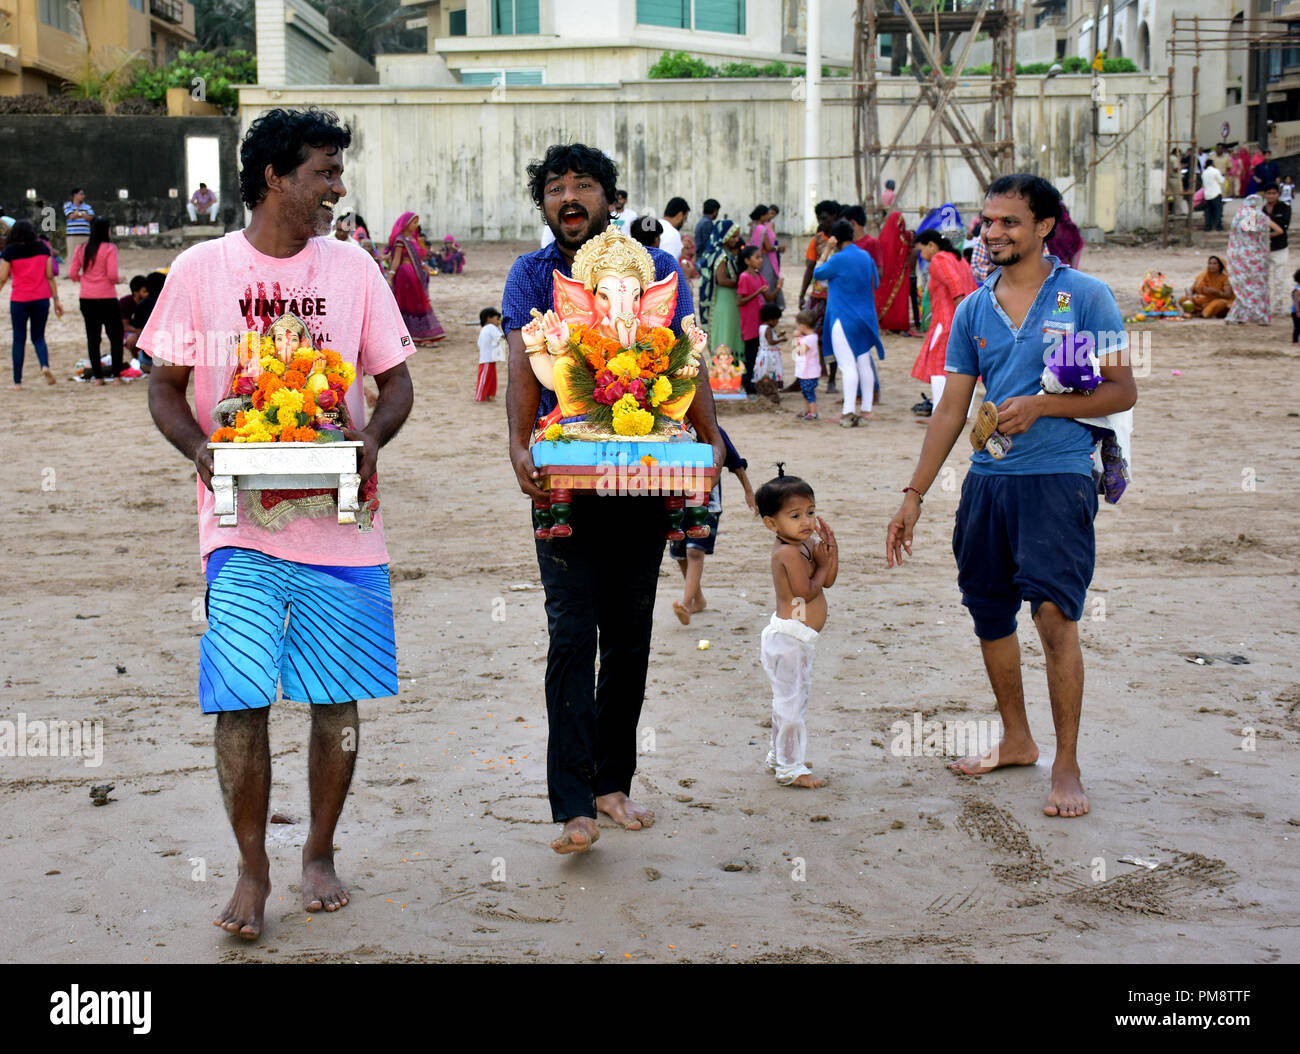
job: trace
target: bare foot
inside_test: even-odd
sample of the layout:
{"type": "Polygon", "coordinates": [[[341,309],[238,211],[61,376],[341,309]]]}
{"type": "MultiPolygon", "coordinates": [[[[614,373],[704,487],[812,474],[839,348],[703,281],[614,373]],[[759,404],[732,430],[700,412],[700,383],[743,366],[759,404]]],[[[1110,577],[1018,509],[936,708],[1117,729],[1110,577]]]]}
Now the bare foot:
{"type": "Polygon", "coordinates": [[[973,755],[965,757],[951,763],[949,767],[954,771],[968,775],[979,776],[1001,767],[1034,765],[1039,757],[1037,745],[1029,738],[1023,740],[1009,741],[1003,738],[988,754],[981,756],[973,755]]]}
{"type": "Polygon", "coordinates": [[[653,811],[634,802],[621,792],[616,792],[595,798],[598,811],[604,813],[626,830],[635,831],[652,826],[656,817],[653,811]]]}
{"type": "Polygon", "coordinates": [[[694,598],[688,603],[688,608],[691,613],[696,614],[706,610],[707,606],[705,599],[702,592],[697,591],[694,598]]]}
{"type": "Polygon", "coordinates": [[[302,877],[302,900],[304,909],[309,912],[324,910],[328,912],[337,911],[349,902],[348,892],[336,875],[332,859],[319,859],[311,861],[304,861],[302,877]]]}
{"type": "Polygon", "coordinates": [[[551,848],[559,854],[579,853],[589,851],[600,836],[594,818],[582,816],[573,818],[565,823],[561,836],[551,842],[551,848]]]}
{"type": "Polygon", "coordinates": [[[682,625],[690,625],[691,609],[680,601],[673,601],[672,606],[673,610],[682,625]]]}
{"type": "Polygon", "coordinates": [[[1090,802],[1082,786],[1080,773],[1077,767],[1063,769],[1053,765],[1051,791],[1043,812],[1049,816],[1058,816],[1066,818],[1085,815],[1090,811],[1090,802]]]}
{"type": "Polygon", "coordinates": [[[254,876],[246,873],[239,876],[234,893],[219,918],[214,920],[214,924],[230,933],[248,940],[258,939],[262,931],[265,903],[271,890],[270,877],[254,876]]]}
{"type": "Polygon", "coordinates": [[[810,773],[805,773],[786,783],[782,786],[816,789],[826,785],[827,781],[825,778],[818,777],[810,773]]]}

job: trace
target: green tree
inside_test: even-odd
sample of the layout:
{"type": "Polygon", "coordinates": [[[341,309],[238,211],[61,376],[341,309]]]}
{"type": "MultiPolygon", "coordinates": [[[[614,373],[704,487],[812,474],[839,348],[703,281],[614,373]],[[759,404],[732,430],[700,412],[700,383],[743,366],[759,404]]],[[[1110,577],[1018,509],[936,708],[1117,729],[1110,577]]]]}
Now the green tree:
{"type": "Polygon", "coordinates": [[[195,9],[196,51],[217,51],[225,49],[234,49],[252,52],[256,51],[255,16],[255,0],[191,0],[195,9]]]}

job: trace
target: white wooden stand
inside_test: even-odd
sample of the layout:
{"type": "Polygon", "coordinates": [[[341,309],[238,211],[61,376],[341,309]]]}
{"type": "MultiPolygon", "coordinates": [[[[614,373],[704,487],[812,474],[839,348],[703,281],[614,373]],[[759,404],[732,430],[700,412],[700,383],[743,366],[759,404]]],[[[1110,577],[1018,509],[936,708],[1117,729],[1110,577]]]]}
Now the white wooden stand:
{"type": "Polygon", "coordinates": [[[363,445],[360,441],[341,441],[332,443],[210,443],[214,464],[212,487],[215,498],[214,511],[222,527],[236,527],[238,514],[238,490],[337,489],[338,524],[356,524],[360,478],[357,473],[359,450],[363,445]]]}

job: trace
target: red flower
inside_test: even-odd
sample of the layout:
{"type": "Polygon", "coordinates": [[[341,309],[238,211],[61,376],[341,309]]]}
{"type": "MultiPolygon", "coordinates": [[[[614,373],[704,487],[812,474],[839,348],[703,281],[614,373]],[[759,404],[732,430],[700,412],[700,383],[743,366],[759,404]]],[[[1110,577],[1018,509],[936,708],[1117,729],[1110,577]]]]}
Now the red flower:
{"type": "Polygon", "coordinates": [[[236,381],[234,389],[235,394],[243,396],[252,394],[258,388],[257,381],[250,375],[245,374],[239,377],[236,381]]]}
{"type": "Polygon", "coordinates": [[[648,408],[648,397],[644,382],[640,378],[631,382],[627,387],[627,392],[631,394],[642,408],[648,408]]]}
{"type": "Polygon", "coordinates": [[[339,395],[332,388],[328,388],[316,393],[315,400],[318,407],[322,410],[329,410],[333,408],[339,400],[339,395]]]}

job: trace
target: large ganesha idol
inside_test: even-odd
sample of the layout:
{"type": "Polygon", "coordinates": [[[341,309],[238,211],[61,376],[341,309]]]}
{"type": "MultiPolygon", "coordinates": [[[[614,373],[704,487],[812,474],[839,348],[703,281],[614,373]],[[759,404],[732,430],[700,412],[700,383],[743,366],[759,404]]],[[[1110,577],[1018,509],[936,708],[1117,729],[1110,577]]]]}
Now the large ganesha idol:
{"type": "MultiPolygon", "coordinates": [[[[631,459],[653,467],[664,454],[673,464],[689,460],[693,477],[712,477],[711,447],[686,441],[681,424],[695,395],[700,358],[709,338],[690,315],[683,319],[679,336],[666,327],[677,305],[677,272],[657,281],[652,256],[634,240],[611,227],[582,246],[574,257],[571,278],[554,271],[553,309],[535,316],[520,332],[532,368],[542,385],[556,392],[558,409],[542,421],[534,445],[534,461],[548,483],[549,499],[536,505],[535,528],[538,538],[566,537],[573,533],[568,523],[570,489],[592,489],[599,470],[631,459]]],[[[695,499],[684,512],[691,537],[708,535],[695,499]]],[[[667,497],[673,515],[669,538],[682,538],[684,499],[667,497]]]]}

